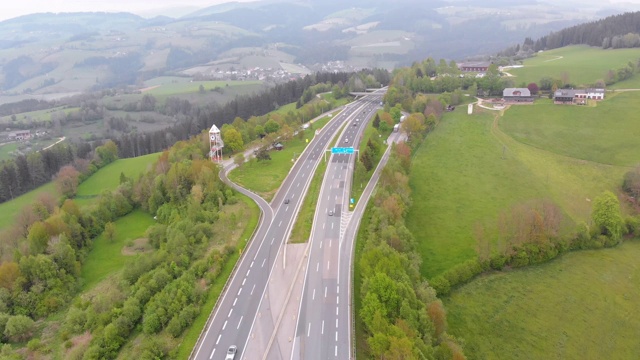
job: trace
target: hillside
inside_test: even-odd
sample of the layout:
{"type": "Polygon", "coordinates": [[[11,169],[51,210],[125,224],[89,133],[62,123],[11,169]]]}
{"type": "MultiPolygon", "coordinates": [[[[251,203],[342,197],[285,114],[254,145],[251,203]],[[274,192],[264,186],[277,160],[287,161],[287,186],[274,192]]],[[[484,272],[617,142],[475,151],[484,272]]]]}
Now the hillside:
{"type": "MultiPolygon", "coordinates": [[[[602,11],[583,5],[583,11],[577,13],[562,5],[542,5],[534,2],[486,4],[478,1],[456,2],[442,1],[425,3],[406,0],[391,3],[382,1],[295,1],[284,0],[225,4],[203,9],[180,18],[158,17],[147,19],[127,13],[90,13],[34,14],[0,22],[0,95],[60,97],[89,89],[101,89],[125,84],[142,86],[140,81],[158,75],[170,73],[210,80],[240,78],[250,80],[265,76],[278,80],[278,70],[284,79],[316,70],[345,70],[364,67],[382,67],[391,68],[430,56],[440,58],[458,58],[495,51],[526,36],[535,37],[573,24],[598,18],[602,11]],[[269,75],[250,70],[255,68],[271,69],[269,75]],[[248,57],[253,59],[248,62],[242,60],[248,57]]],[[[610,11],[624,11],[622,4],[610,11]]],[[[3,98],[4,103],[12,98],[3,98]]]]}
{"type": "MultiPolygon", "coordinates": [[[[640,49],[605,49],[580,45],[564,47],[538,53],[533,57],[526,59],[522,62],[523,67],[509,69],[508,73],[514,76],[513,79],[516,84],[528,84],[532,82],[541,85],[542,78],[558,79],[572,87],[591,86],[597,82],[607,80],[610,69],[614,72],[630,63],[637,64],[640,59],[640,49]]],[[[629,88],[634,86],[624,86],[620,83],[615,86],[629,88]]]]}

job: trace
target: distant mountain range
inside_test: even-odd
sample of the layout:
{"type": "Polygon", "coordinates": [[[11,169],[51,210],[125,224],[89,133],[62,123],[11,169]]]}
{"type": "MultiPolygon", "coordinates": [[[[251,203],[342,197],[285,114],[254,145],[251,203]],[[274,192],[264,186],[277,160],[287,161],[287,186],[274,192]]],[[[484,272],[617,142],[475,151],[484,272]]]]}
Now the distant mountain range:
{"type": "Polygon", "coordinates": [[[185,71],[189,75],[198,74],[206,64],[206,71],[260,67],[298,69],[300,63],[310,70],[373,67],[393,68],[429,57],[460,60],[473,55],[494,53],[527,37],[536,38],[572,25],[631,9],[629,4],[604,9],[599,1],[587,0],[567,0],[561,4],[531,0],[515,1],[438,0],[434,1],[401,0],[397,1],[367,0],[269,0],[246,3],[228,3],[202,9],[179,18],[160,16],[149,19],[127,13],[90,13],[34,14],[0,22],[0,87],[5,95],[63,93],[135,83],[154,76],[185,71]],[[332,68],[327,63],[341,61],[332,68]]]}

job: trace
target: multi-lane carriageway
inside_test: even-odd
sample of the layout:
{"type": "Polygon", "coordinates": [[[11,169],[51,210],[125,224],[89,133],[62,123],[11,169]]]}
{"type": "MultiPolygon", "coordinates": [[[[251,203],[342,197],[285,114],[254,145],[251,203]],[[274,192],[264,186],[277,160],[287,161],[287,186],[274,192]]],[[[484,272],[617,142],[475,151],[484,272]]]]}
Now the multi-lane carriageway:
{"type": "MultiPolygon", "coordinates": [[[[304,283],[291,359],[349,359],[351,355],[350,291],[349,284],[352,245],[353,237],[344,236],[353,214],[349,210],[350,200],[349,196],[354,164],[353,155],[338,154],[331,156],[331,161],[327,169],[318,201],[310,242],[310,248],[304,283]]],[[[366,126],[367,120],[374,115],[379,108],[377,103],[369,103],[363,109],[361,115],[345,129],[338,142],[342,146],[358,146],[358,139],[366,126]]]]}
{"type": "MultiPolygon", "coordinates": [[[[367,96],[349,105],[320,131],[311,142],[305,151],[298,159],[269,207],[258,196],[252,195],[263,211],[263,220],[253,239],[246,249],[236,269],[216,307],[208,327],[204,332],[196,346],[194,359],[203,360],[224,359],[227,349],[232,345],[238,346],[237,359],[252,358],[261,358],[261,355],[248,357],[243,352],[251,331],[271,273],[275,264],[275,260],[288,237],[301,204],[318,162],[323,156],[331,140],[344,123],[361,116],[364,108],[368,105],[379,103],[382,93],[367,96]],[[283,203],[285,199],[289,200],[287,204],[283,203]]],[[[354,140],[349,138],[349,142],[340,145],[352,146],[354,140]]],[[[333,218],[339,219],[339,214],[333,218]]]]}

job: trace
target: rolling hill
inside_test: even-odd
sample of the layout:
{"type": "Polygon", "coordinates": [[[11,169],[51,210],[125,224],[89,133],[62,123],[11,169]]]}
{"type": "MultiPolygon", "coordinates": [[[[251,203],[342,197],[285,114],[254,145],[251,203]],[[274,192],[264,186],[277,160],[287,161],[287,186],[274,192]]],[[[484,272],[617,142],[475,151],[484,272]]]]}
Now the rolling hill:
{"type": "Polygon", "coordinates": [[[605,14],[630,9],[621,3],[606,11],[590,0],[581,2],[581,11],[575,12],[570,6],[543,4],[533,1],[513,3],[501,1],[487,3],[473,0],[422,2],[407,0],[388,2],[379,0],[317,1],[274,0],[245,3],[228,3],[205,8],[179,18],[160,16],[148,19],[130,13],[48,13],[28,15],[0,22],[0,95],[10,96],[66,94],[135,83],[159,75],[169,74],[217,76],[215,72],[263,67],[290,73],[299,64],[306,66],[300,73],[316,70],[346,70],[365,67],[396,67],[427,57],[457,59],[477,54],[494,52],[526,36],[535,37],[578,23],[595,19],[605,14]],[[248,64],[226,54],[235,49],[252,49],[258,56],[248,64]]]}

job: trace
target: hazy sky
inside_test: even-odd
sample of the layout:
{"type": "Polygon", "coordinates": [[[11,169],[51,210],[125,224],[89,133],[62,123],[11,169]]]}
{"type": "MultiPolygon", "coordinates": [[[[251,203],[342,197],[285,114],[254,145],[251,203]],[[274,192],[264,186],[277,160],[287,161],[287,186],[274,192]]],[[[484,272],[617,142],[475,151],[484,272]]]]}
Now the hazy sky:
{"type": "MultiPolygon", "coordinates": [[[[152,16],[160,13],[171,14],[160,10],[184,8],[201,8],[221,3],[230,2],[230,0],[0,0],[0,21],[32,13],[49,12],[80,12],[97,11],[116,12],[120,11],[125,12],[130,12],[144,16],[152,16]]],[[[253,0],[233,0],[237,2],[245,2],[253,0]]],[[[176,13],[176,16],[183,15],[176,13]]]]}
{"type": "MultiPolygon", "coordinates": [[[[45,12],[87,12],[96,11],[119,12],[117,11],[129,12],[148,17],[162,14],[176,17],[181,16],[187,13],[186,8],[196,9],[227,2],[231,2],[231,0],[0,0],[0,21],[27,14],[45,12]]],[[[640,4],[640,0],[600,0],[595,3],[601,3],[604,7],[608,5],[621,3],[634,4],[640,4]]],[[[242,2],[255,1],[257,0],[232,0],[238,2],[242,2]]],[[[553,0],[539,0],[543,2],[548,1],[554,2],[553,0]]],[[[491,4],[490,0],[486,3],[491,4]]],[[[590,0],[587,2],[594,2],[590,0]]]]}

